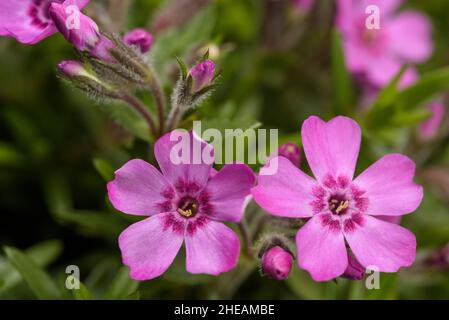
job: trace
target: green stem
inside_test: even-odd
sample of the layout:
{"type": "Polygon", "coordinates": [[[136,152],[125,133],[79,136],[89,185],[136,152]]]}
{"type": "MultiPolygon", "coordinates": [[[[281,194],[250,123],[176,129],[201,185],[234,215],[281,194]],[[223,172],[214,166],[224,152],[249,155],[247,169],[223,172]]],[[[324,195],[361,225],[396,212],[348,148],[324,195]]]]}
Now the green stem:
{"type": "Polygon", "coordinates": [[[123,93],[121,97],[123,101],[127,102],[146,122],[151,132],[151,133],[154,137],[158,137],[158,131],[154,121],[150,113],[146,107],[146,106],[141,103],[138,99],[131,95],[127,93],[123,93]]]}

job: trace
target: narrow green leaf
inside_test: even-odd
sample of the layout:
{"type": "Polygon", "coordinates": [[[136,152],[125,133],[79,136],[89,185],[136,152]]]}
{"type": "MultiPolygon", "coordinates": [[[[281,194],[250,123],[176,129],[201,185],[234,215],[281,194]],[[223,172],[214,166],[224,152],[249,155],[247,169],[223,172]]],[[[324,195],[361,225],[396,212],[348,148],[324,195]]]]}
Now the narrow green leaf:
{"type": "Polygon", "coordinates": [[[27,283],[38,299],[58,299],[61,297],[61,293],[49,275],[33,260],[25,253],[18,249],[11,247],[4,247],[4,250],[10,262],[21,275],[24,281],[27,283]]]}
{"type": "Polygon", "coordinates": [[[353,104],[354,104],[352,82],[351,77],[346,67],[344,54],[341,39],[341,34],[337,30],[333,30],[332,35],[332,43],[331,54],[332,66],[331,70],[332,78],[332,86],[335,109],[335,113],[338,114],[348,115],[352,112],[353,104]]]}
{"type": "MultiPolygon", "coordinates": [[[[62,251],[62,243],[58,240],[49,240],[37,244],[25,250],[26,255],[27,255],[39,266],[44,268],[58,258],[62,251]]],[[[21,281],[21,276],[6,259],[5,262],[0,264],[0,281],[3,281],[3,285],[0,289],[0,294],[1,294],[14,287],[21,281]]]]}
{"type": "Polygon", "coordinates": [[[422,76],[422,77],[418,82],[399,93],[397,97],[397,104],[404,108],[410,109],[430,99],[436,94],[441,92],[449,88],[449,67],[448,67],[432,72],[428,73],[422,76]]]}
{"type": "Polygon", "coordinates": [[[113,179],[114,175],[114,171],[115,171],[112,165],[105,160],[101,158],[94,158],[93,161],[94,166],[99,173],[104,179],[106,181],[110,181],[113,179]]]}
{"type": "Polygon", "coordinates": [[[181,73],[182,79],[186,80],[188,73],[188,69],[186,65],[182,59],[177,57],[177,59],[176,57],[181,73]]]}
{"type": "Polygon", "coordinates": [[[111,285],[107,294],[106,293],[106,298],[111,299],[118,299],[125,298],[135,292],[138,287],[139,283],[133,280],[129,277],[129,268],[122,266],[118,271],[116,276],[111,285]]]}
{"type": "Polygon", "coordinates": [[[91,300],[92,298],[92,296],[90,292],[84,284],[80,282],[80,287],[81,288],[72,290],[74,297],[77,300],[91,300]]]}

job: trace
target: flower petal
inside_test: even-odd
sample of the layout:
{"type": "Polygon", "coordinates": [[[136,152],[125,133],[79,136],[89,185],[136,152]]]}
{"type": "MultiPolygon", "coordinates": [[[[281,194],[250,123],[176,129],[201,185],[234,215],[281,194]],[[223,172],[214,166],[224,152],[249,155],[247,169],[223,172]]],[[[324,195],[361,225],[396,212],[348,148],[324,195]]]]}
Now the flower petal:
{"type": "Polygon", "coordinates": [[[236,266],[240,251],[240,245],[238,237],[229,227],[222,223],[207,219],[202,225],[197,227],[191,232],[188,231],[186,235],[186,271],[196,274],[201,273],[216,275],[231,270],[236,266]]]}
{"type": "Polygon", "coordinates": [[[407,60],[409,62],[419,63],[428,59],[432,53],[433,47],[431,36],[431,32],[432,28],[430,22],[423,14],[412,11],[405,11],[395,16],[390,23],[389,29],[389,33],[392,49],[400,57],[407,60]]]}
{"type": "Polygon", "coordinates": [[[398,154],[390,154],[383,157],[369,167],[360,175],[354,180],[354,184],[362,190],[366,192],[363,196],[368,198],[369,202],[365,213],[372,215],[391,215],[389,216],[403,215],[415,211],[422,201],[423,193],[423,188],[413,182],[413,178],[415,171],[415,165],[413,161],[404,155],[398,154]]]}
{"type": "Polygon", "coordinates": [[[314,198],[312,192],[313,188],[317,185],[316,181],[304,173],[298,168],[293,165],[289,160],[283,157],[274,157],[270,162],[278,160],[278,167],[276,173],[270,175],[266,173],[266,167],[261,168],[257,186],[252,189],[251,192],[257,204],[270,213],[277,216],[298,218],[311,217],[313,214],[312,208],[310,204],[314,198]]]}
{"type": "Polygon", "coordinates": [[[413,233],[397,224],[382,221],[371,216],[365,215],[357,227],[345,231],[345,237],[349,245],[357,259],[364,267],[375,266],[382,272],[396,272],[399,268],[411,266],[415,259],[416,251],[416,239],[413,233]]]}
{"type": "Polygon", "coordinates": [[[353,120],[347,117],[339,116],[326,123],[316,116],[311,116],[303,123],[302,130],[302,140],[305,154],[311,169],[318,181],[321,182],[329,175],[336,177],[343,175],[350,179],[353,177],[358,156],[361,140],[361,131],[359,125],[353,120]]]}
{"type": "Polygon", "coordinates": [[[343,234],[339,228],[331,224],[327,224],[324,218],[326,215],[319,214],[311,218],[298,232],[296,236],[297,252],[298,265],[309,272],[312,278],[316,281],[327,281],[338,277],[344,273],[348,264],[348,259],[343,234]]]}
{"type": "Polygon", "coordinates": [[[210,176],[213,160],[213,149],[212,145],[208,144],[201,140],[193,133],[182,130],[176,130],[162,136],[156,143],[154,150],[156,159],[164,176],[174,185],[178,183],[180,179],[198,183],[201,186],[205,186],[210,176]]]}
{"type": "Polygon", "coordinates": [[[169,217],[172,213],[162,213],[133,224],[123,231],[119,237],[119,245],[122,255],[123,264],[130,266],[130,277],[136,280],[147,280],[155,278],[164,273],[172,263],[182,245],[184,237],[184,231],[174,231],[167,226],[165,218],[169,217]]]}
{"type": "Polygon", "coordinates": [[[243,214],[251,194],[251,187],[253,187],[255,180],[255,175],[251,169],[246,165],[242,164],[228,164],[223,167],[208,183],[204,192],[207,196],[209,200],[208,203],[213,207],[208,217],[215,220],[239,222],[243,214]]]}
{"type": "Polygon", "coordinates": [[[157,169],[143,160],[135,159],[128,162],[115,172],[115,179],[107,184],[108,194],[111,203],[116,209],[125,213],[137,215],[152,215],[157,213],[166,212],[172,210],[170,198],[174,196],[174,192],[171,186],[157,169]]]}

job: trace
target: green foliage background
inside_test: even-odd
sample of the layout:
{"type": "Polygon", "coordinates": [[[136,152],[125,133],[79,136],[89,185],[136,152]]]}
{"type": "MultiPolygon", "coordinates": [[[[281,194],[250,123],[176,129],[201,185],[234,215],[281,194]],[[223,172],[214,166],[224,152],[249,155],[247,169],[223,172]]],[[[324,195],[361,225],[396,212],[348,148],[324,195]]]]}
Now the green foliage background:
{"type": "MultiPolygon", "coordinates": [[[[222,47],[218,63],[223,72],[218,89],[202,107],[189,115],[190,119],[202,119],[206,127],[244,129],[259,123],[265,128],[279,128],[282,141],[299,142],[299,131],[302,121],[312,114],[328,119],[338,114],[347,114],[357,119],[363,128],[364,136],[358,172],[387,152],[403,152],[414,158],[418,165],[418,177],[424,177],[427,170],[439,168],[439,179],[420,179],[425,188],[425,198],[419,210],[403,219],[403,224],[418,236],[418,259],[414,268],[381,277],[381,290],[367,291],[361,282],[342,281],[315,284],[305,272],[295,267],[287,281],[279,282],[260,277],[256,264],[243,256],[236,270],[218,277],[191,275],[184,271],[182,254],[166,274],[156,280],[138,283],[129,279],[126,268],[122,266],[117,241],[118,234],[136,219],[113,210],[106,197],[106,181],[111,179],[113,171],[132,158],[151,159],[152,153],[145,142],[148,138],[141,122],[124,106],[95,103],[64,84],[55,75],[55,67],[60,60],[77,56],[60,35],[56,35],[35,46],[23,46],[12,40],[0,39],[0,244],[5,245],[0,255],[0,299],[115,299],[215,298],[322,299],[443,299],[449,297],[449,272],[422,267],[421,257],[449,242],[449,142],[446,125],[438,139],[423,146],[415,137],[417,124],[428,116],[424,104],[437,95],[446,102],[449,85],[449,2],[445,0],[408,1],[406,6],[421,10],[431,18],[434,26],[435,53],[430,61],[417,67],[423,76],[419,83],[404,92],[397,92],[394,82],[383,91],[370,111],[361,112],[355,105],[361,93],[344,68],[339,36],[332,28],[334,1],[320,1],[309,17],[295,16],[290,8],[282,31],[267,25],[267,19],[277,20],[266,9],[266,0],[214,0],[184,25],[155,35],[156,43],[152,50],[152,58],[168,92],[176,79],[176,55],[189,60],[193,51],[202,46],[214,44],[222,47]],[[65,288],[67,265],[78,265],[81,271],[82,290],[71,292],[65,288]],[[283,35],[293,30],[299,34],[291,44],[283,35]]],[[[136,0],[131,8],[128,28],[147,24],[163,0],[136,0]]]]}

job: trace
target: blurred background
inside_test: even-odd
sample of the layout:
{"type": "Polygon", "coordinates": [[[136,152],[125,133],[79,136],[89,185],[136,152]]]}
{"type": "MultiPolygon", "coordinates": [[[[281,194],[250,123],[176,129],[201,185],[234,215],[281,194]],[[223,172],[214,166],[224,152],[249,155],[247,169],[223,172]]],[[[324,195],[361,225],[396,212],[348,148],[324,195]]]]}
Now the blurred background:
{"type": "Polygon", "coordinates": [[[156,41],[150,54],[168,95],[178,76],[176,57],[182,57],[191,65],[205,47],[223,72],[218,88],[202,106],[187,116],[188,120],[201,119],[205,127],[245,129],[254,126],[280,129],[280,142],[300,142],[299,132],[302,121],[312,114],[328,119],[344,112],[357,119],[362,126],[364,135],[357,173],[387,152],[400,152],[411,156],[417,163],[417,179],[425,188],[424,202],[416,212],[403,218],[401,223],[417,235],[418,257],[413,267],[395,274],[381,274],[381,290],[365,290],[363,281],[339,280],[327,283],[314,283],[307,273],[295,267],[287,280],[280,282],[261,277],[256,262],[242,255],[237,269],[217,277],[187,274],[184,269],[184,258],[181,254],[166,274],[155,280],[139,283],[129,279],[126,268],[122,266],[117,241],[118,234],[136,219],[114,210],[107,200],[106,181],[111,179],[113,171],[132,158],[152,159],[142,124],[126,106],[100,103],[89,99],[56,77],[56,65],[60,60],[77,57],[73,49],[59,33],[34,46],[21,45],[12,39],[0,38],[0,245],[21,249],[8,252],[0,251],[0,299],[73,298],[165,299],[230,298],[261,299],[449,299],[449,250],[443,250],[449,241],[449,129],[445,116],[432,139],[420,139],[418,131],[421,124],[431,115],[425,110],[427,102],[436,100],[447,106],[449,82],[449,36],[449,2],[444,0],[406,1],[401,8],[418,10],[429,18],[433,26],[432,37],[434,48],[431,58],[416,67],[422,79],[405,95],[397,95],[395,89],[383,91],[382,99],[374,95],[371,109],[363,107],[363,90],[354,76],[348,84],[352,101],[342,112],[338,92],[346,76],[341,66],[333,30],[336,6],[332,0],[318,0],[309,8],[287,0],[113,0],[91,2],[84,12],[95,19],[103,30],[119,33],[142,25],[151,31],[156,41]],[[79,265],[83,291],[74,295],[64,287],[68,265],[79,265]],[[396,96],[414,103],[405,107],[395,103],[396,96]]]}

